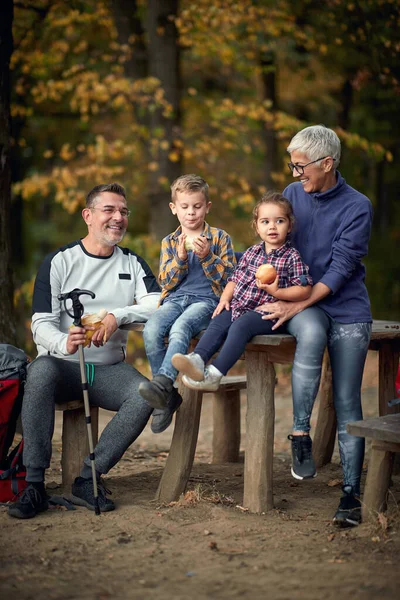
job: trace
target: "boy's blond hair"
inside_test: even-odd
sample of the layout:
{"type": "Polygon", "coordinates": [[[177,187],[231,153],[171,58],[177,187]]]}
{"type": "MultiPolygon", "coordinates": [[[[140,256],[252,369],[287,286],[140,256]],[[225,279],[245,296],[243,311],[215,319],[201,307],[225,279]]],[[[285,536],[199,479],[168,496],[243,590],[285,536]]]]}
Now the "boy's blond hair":
{"type": "Polygon", "coordinates": [[[175,203],[177,195],[177,192],[185,192],[189,193],[202,192],[204,196],[207,203],[209,202],[209,187],[206,181],[201,177],[195,174],[188,174],[179,177],[172,183],[171,188],[171,200],[175,203]]]}

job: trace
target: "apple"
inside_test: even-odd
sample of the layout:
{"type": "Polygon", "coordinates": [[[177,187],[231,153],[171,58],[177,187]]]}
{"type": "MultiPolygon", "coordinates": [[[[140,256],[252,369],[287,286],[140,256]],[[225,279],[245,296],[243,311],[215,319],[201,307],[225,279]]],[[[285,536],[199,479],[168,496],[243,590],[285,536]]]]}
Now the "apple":
{"type": "Polygon", "coordinates": [[[270,284],[274,282],[277,276],[277,272],[275,268],[270,264],[262,264],[257,270],[256,274],[256,278],[263,284],[270,284]]]}

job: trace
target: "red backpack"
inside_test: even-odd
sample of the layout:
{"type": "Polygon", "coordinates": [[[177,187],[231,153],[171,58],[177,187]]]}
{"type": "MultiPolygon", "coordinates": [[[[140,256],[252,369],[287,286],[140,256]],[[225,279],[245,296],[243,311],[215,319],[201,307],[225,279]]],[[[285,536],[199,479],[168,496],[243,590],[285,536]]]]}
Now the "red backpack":
{"type": "Polygon", "coordinates": [[[21,410],[24,386],[26,378],[26,370],[29,360],[23,351],[8,344],[0,344],[0,502],[12,501],[18,493],[22,491],[27,485],[25,480],[26,472],[22,462],[23,440],[8,454],[15,435],[17,420],[21,410]]]}

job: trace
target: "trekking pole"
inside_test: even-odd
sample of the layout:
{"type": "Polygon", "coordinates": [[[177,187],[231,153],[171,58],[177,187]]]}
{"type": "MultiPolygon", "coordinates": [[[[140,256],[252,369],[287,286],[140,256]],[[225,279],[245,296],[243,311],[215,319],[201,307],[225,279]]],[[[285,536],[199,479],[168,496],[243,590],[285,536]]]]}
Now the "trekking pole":
{"type": "MultiPolygon", "coordinates": [[[[82,389],[83,393],[85,416],[87,427],[88,440],[93,483],[94,497],[95,514],[100,516],[100,511],[98,497],[98,490],[95,464],[95,460],[90,410],[88,390],[83,346],[81,343],[78,347],[82,389]]],[[[79,296],[85,294],[95,298],[95,294],[88,290],[75,289],[68,293],[58,295],[58,300],[63,301],[67,314],[73,318],[73,323],[75,326],[82,327],[81,318],[85,309],[79,299],[79,296]],[[69,298],[72,302],[72,314],[67,308],[66,302],[69,298]]]]}

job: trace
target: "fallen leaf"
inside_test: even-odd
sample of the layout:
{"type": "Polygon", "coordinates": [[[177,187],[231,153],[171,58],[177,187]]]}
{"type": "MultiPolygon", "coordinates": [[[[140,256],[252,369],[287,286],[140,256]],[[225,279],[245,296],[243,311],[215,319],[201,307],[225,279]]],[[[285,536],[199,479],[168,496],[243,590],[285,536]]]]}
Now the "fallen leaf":
{"type": "Polygon", "coordinates": [[[208,545],[209,548],[214,551],[218,551],[218,547],[216,542],[214,541],[210,541],[208,545]]]}
{"type": "Polygon", "coordinates": [[[248,512],[249,509],[239,505],[236,505],[236,508],[244,512],[248,512]]]}
{"type": "Polygon", "coordinates": [[[383,531],[387,531],[388,527],[388,520],[386,516],[382,513],[378,513],[378,521],[383,531]]]}
{"type": "Polygon", "coordinates": [[[336,534],[332,533],[327,536],[327,540],[330,542],[334,540],[335,539],[335,535],[336,534]]]}
{"type": "Polygon", "coordinates": [[[340,479],[332,479],[326,484],[330,487],[334,487],[342,484],[342,480],[340,479]]]}

